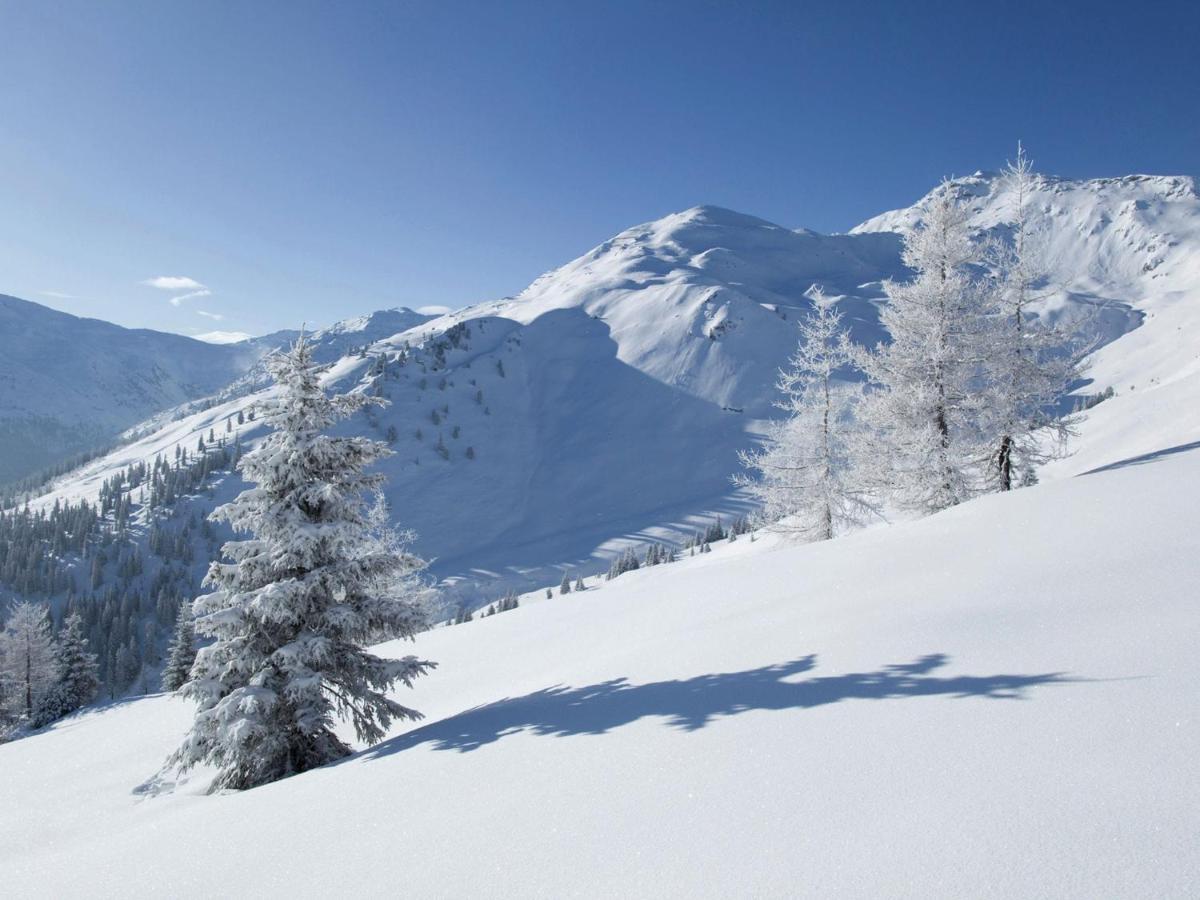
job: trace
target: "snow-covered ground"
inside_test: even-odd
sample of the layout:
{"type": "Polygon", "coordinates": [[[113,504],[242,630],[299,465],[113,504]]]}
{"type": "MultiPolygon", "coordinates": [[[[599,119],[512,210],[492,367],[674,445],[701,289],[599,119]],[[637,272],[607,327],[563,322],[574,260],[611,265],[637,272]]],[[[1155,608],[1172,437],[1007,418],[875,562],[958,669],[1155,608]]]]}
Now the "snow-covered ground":
{"type": "Polygon", "coordinates": [[[790,546],[772,538],[718,545],[714,553],[630,574],[581,594],[525,601],[517,611],[421,635],[416,652],[442,665],[401,698],[429,717],[344,763],[241,794],[205,797],[197,780],[158,796],[138,791],[178,740],[189,716],[187,703],[159,695],[89,712],[0,749],[0,870],[10,896],[381,896],[401,893],[414,896],[1195,897],[1200,891],[1200,613],[1199,450],[1175,452],[970,503],[921,521],[877,527],[822,545],[790,546]]]}

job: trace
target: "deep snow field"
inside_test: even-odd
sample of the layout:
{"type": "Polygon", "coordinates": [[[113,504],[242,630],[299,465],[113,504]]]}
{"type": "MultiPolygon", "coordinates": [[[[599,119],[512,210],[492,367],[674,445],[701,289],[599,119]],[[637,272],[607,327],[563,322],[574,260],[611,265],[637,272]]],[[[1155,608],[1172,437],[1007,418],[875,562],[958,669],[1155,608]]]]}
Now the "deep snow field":
{"type": "Polygon", "coordinates": [[[0,809],[22,812],[0,816],[0,871],[7,896],[381,896],[1194,897],[1200,894],[1200,530],[1200,450],[1183,450],[970,503],[921,521],[872,528],[825,544],[792,546],[772,536],[720,545],[711,554],[629,574],[586,593],[525,601],[519,610],[421,635],[415,650],[441,667],[401,698],[428,716],[343,763],[240,794],[203,796],[203,775],[158,795],[141,789],[186,728],[188,703],[158,695],[81,714],[27,739],[0,747],[0,809]]]}

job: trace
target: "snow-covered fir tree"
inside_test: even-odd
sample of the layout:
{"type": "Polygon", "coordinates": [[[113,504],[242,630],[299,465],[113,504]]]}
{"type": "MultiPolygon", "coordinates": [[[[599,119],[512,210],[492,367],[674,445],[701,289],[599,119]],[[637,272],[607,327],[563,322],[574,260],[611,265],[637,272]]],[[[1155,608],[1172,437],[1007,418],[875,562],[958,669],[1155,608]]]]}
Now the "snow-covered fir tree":
{"type": "Polygon", "coordinates": [[[1010,490],[1019,480],[1032,480],[1036,466],[1060,454],[1071,431],[1072,419],[1058,415],[1053,407],[1082,375],[1081,353],[1069,333],[1034,312],[1033,305],[1044,297],[1044,244],[1032,227],[1028,210],[1035,178],[1031,162],[1019,144],[1016,159],[1006,167],[1001,184],[1011,196],[1010,239],[991,242],[989,258],[993,274],[989,295],[992,319],[986,358],[987,385],[983,418],[990,448],[988,479],[1000,492],[1010,490]]]}
{"type": "Polygon", "coordinates": [[[81,617],[76,612],[66,618],[56,640],[58,678],[43,698],[34,714],[35,724],[42,725],[54,721],[94,701],[99,685],[97,656],[89,651],[88,641],[84,635],[81,617]]]}
{"type": "Polygon", "coordinates": [[[307,342],[301,337],[290,352],[271,356],[265,362],[278,387],[277,398],[259,404],[259,413],[273,431],[239,463],[243,477],[255,485],[212,513],[248,538],[227,542],[222,549],[228,562],[213,562],[205,579],[213,590],[193,601],[196,631],[215,640],[198,651],[191,677],[180,692],[198,703],[192,729],[167,764],[184,770],[203,761],[218,768],[211,789],[247,789],[322,765],[352,752],[333,730],[337,719],[349,720],[359,740],[369,744],[381,740],[392,720],[420,717],[383,693],[397,683],[410,684],[435,664],[410,656],[392,661],[369,654],[362,646],[382,635],[410,639],[426,625],[427,590],[417,576],[424,565],[387,526],[379,494],[383,478],[364,469],[391,452],[381,441],[324,434],[331,425],[380,400],[363,394],[327,396],[307,342]]]}
{"type": "Polygon", "coordinates": [[[885,281],[887,300],[880,317],[892,340],[859,357],[858,363],[873,384],[860,407],[864,441],[856,453],[870,484],[885,489],[900,507],[928,514],[962,502],[980,490],[980,459],[984,454],[979,417],[983,383],[981,369],[988,325],[983,295],[971,267],[980,263],[981,251],[972,240],[963,206],[954,198],[954,185],[945,182],[924,214],[923,222],[905,236],[902,259],[915,275],[908,282],[885,281]]]}
{"type": "Polygon", "coordinates": [[[559,594],[564,595],[570,593],[572,589],[569,573],[564,572],[559,588],[559,594]]]}
{"type": "Polygon", "coordinates": [[[30,602],[14,602],[10,608],[8,620],[0,637],[0,682],[3,686],[4,706],[11,715],[32,720],[35,711],[58,679],[59,671],[47,606],[30,602]]]}
{"type": "Polygon", "coordinates": [[[170,691],[178,690],[188,679],[196,656],[194,623],[191,603],[184,601],[179,606],[174,633],[168,653],[168,660],[163,672],[161,682],[163,690],[170,691]]]}
{"type": "MultiPolygon", "coordinates": [[[[860,386],[838,379],[852,369],[853,353],[836,306],[819,288],[812,291],[813,313],[800,323],[800,342],[787,367],[780,372],[778,386],[783,398],[776,403],[788,416],[768,426],[763,448],[741,453],[741,461],[750,473],[735,476],[735,483],[747,488],[761,504],[762,515],[773,527],[814,540],[827,540],[844,527],[860,522],[873,508],[867,494],[853,474],[852,442],[856,425],[853,411],[862,392],[860,386]]],[[[728,538],[732,540],[740,528],[732,527],[728,538]]]]}

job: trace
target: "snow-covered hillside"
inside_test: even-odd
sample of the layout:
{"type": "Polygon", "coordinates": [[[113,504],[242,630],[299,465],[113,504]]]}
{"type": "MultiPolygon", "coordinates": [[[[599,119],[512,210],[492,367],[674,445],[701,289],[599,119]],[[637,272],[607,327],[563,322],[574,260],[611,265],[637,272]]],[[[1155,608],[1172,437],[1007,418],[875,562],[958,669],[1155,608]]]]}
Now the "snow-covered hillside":
{"type": "MultiPolygon", "coordinates": [[[[1035,233],[1046,243],[1045,261],[1051,277],[1045,307],[1053,314],[1074,308],[1074,315],[1091,315],[1099,324],[1098,332],[1109,342],[1091,357],[1088,392],[1098,394],[1111,387],[1116,396],[1088,412],[1070,458],[1050,464],[1042,475],[1049,477],[1085,471],[1118,459],[1200,439],[1200,245],[1200,200],[1192,177],[1136,176],[1080,181],[1040,176],[1031,209],[1035,233]]],[[[978,173],[948,186],[967,202],[975,227],[1003,235],[1003,212],[1012,202],[994,176],[978,173]]],[[[857,227],[852,234],[894,233],[911,228],[940,187],[913,207],[884,214],[857,227]]]]}
{"type": "MultiPolygon", "coordinates": [[[[932,517],[804,547],[741,539],[702,556],[625,575],[601,587],[548,600],[525,598],[517,611],[420,635],[416,650],[442,665],[399,698],[428,717],[343,763],[237,795],[201,796],[203,777],[159,795],[140,789],[179,739],[190,713],[186,702],[158,695],[87,712],[0,750],[0,808],[22,813],[0,817],[0,864],[6,892],[23,897],[210,896],[217,884],[262,897],[377,895],[661,896],[1185,898],[1200,892],[1200,721],[1195,508],[1200,504],[1200,451],[1174,453],[973,502],[932,517]]],[[[384,645],[382,653],[409,653],[412,645],[384,645]]]]}
{"type": "MultiPolygon", "coordinates": [[[[836,298],[859,343],[881,341],[877,312],[882,278],[902,277],[898,235],[918,221],[928,197],[911,208],[874,218],[847,235],[826,236],[782,227],[723,209],[700,206],[629,230],[536,281],[520,295],[428,320],[404,310],[353,321],[317,334],[332,356],[349,353],[332,367],[330,385],[384,393],[392,407],[351,427],[391,441],[397,454],[383,466],[396,519],[419,532],[418,551],[435,559],[433,571],[475,597],[500,592],[504,581],[531,584],[557,581],[563,570],[597,571],[623,543],[691,531],[708,516],[744,510],[728,481],[739,450],[749,446],[773,407],[775,373],[795,346],[797,319],[810,309],[806,294],[815,283],[836,298]]],[[[1200,205],[1189,178],[1131,178],[1080,182],[1040,178],[1031,208],[1034,229],[1048,237],[1050,278],[1041,307],[1046,316],[1067,317],[1102,343],[1082,394],[1098,394],[1111,386],[1117,395],[1089,412],[1071,459],[1048,467],[1045,476],[1068,474],[1200,436],[1200,350],[1185,336],[1200,333],[1200,205]]],[[[101,481],[131,462],[188,448],[251,403],[261,382],[253,372],[201,408],[172,412],[136,432],[143,438],[64,480],[40,502],[93,496],[101,481]]],[[[996,176],[979,174],[950,185],[969,201],[972,223],[981,236],[1002,233],[1012,203],[996,176]]],[[[202,507],[226,497],[238,486],[229,478],[202,507]]],[[[250,442],[257,436],[250,424],[238,428],[250,442]]]]}
{"type": "Polygon", "coordinates": [[[252,348],[216,346],[179,335],[143,330],[131,330],[97,320],[80,318],[12,297],[0,295],[0,484],[44,468],[67,457],[111,441],[125,429],[170,406],[217,391],[248,368],[259,355],[252,348]]]}

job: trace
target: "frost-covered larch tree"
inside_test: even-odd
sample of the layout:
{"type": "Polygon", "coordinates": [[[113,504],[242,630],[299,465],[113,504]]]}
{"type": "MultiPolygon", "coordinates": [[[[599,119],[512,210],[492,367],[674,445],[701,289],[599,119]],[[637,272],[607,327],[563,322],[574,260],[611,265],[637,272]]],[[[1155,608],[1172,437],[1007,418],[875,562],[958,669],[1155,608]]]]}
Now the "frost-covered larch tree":
{"type": "Polygon", "coordinates": [[[411,639],[425,624],[426,589],[417,576],[423,565],[388,529],[379,494],[383,478],[364,469],[391,452],[381,441],[324,434],[330,426],[380,399],[359,394],[326,396],[308,345],[302,337],[288,353],[271,356],[266,363],[278,386],[277,397],[258,406],[272,433],[239,463],[243,477],[255,485],[211,514],[248,537],[227,542],[222,551],[228,562],[213,562],[205,579],[213,590],[193,603],[196,631],[215,640],[199,650],[183,694],[199,704],[192,729],[167,764],[184,770],[203,761],[218,768],[211,789],[247,789],[322,765],[352,752],[333,730],[337,719],[349,720],[361,742],[380,741],[392,721],[420,716],[383,693],[398,682],[408,685],[435,664],[410,656],[392,661],[369,654],[362,645],[383,635],[411,639]]]}
{"type": "Polygon", "coordinates": [[[1019,144],[1016,159],[1004,169],[1001,185],[1011,197],[1010,240],[992,242],[988,254],[993,274],[990,293],[992,319],[986,361],[987,381],[984,422],[990,438],[989,479],[999,491],[1009,491],[1020,480],[1032,480],[1036,466],[1060,454],[1072,429],[1072,419],[1056,414],[1055,404],[1082,375],[1081,355],[1070,334],[1033,312],[1044,281],[1044,245],[1031,225],[1030,206],[1035,177],[1031,162],[1019,144]]]}
{"type": "Polygon", "coordinates": [[[750,473],[735,476],[735,483],[747,488],[762,505],[762,515],[777,528],[814,540],[831,539],[840,528],[860,522],[873,507],[852,473],[851,441],[856,426],[853,411],[861,389],[840,379],[852,365],[852,350],[834,302],[817,289],[812,293],[813,313],[800,323],[800,342],[786,369],[781,370],[778,385],[783,397],[777,404],[787,414],[785,419],[770,424],[762,449],[741,453],[741,461],[750,473]]]}
{"type": "Polygon", "coordinates": [[[958,504],[978,491],[981,448],[980,412],[983,358],[987,321],[983,295],[970,267],[978,263],[982,252],[972,240],[963,208],[953,197],[953,184],[946,182],[926,210],[921,224],[905,236],[902,260],[915,274],[908,282],[885,281],[887,302],[881,313],[881,320],[892,340],[859,357],[858,362],[873,386],[861,408],[866,439],[858,455],[873,482],[887,490],[900,507],[928,514],[958,504]]]}
{"type": "Polygon", "coordinates": [[[192,603],[185,601],[180,604],[176,619],[175,631],[168,652],[168,660],[162,674],[161,684],[164,691],[175,691],[188,681],[189,675],[196,656],[192,603]]]}
{"type": "Polygon", "coordinates": [[[9,617],[0,639],[0,658],[3,662],[0,677],[3,681],[5,704],[12,714],[30,719],[39,705],[58,680],[59,670],[47,607],[30,602],[16,602],[11,606],[9,617]]]}

